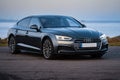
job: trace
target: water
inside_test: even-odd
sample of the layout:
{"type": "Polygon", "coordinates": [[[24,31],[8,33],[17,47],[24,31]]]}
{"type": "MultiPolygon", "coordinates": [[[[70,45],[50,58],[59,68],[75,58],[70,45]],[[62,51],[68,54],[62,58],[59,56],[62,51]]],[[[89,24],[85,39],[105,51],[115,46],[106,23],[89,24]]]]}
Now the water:
{"type": "Polygon", "coordinates": [[[0,38],[6,38],[7,36],[8,29],[13,26],[14,26],[15,22],[0,22],[0,38]]]}
{"type": "Polygon", "coordinates": [[[85,23],[85,24],[88,28],[92,28],[105,34],[110,37],[120,36],[120,23],[85,23]]]}
{"type": "MultiPolygon", "coordinates": [[[[107,36],[112,37],[120,35],[120,23],[84,23],[88,28],[92,28],[97,30],[101,32],[106,34],[107,36]]],[[[0,38],[6,38],[7,36],[8,29],[14,25],[16,23],[14,22],[0,22],[0,38]]]]}

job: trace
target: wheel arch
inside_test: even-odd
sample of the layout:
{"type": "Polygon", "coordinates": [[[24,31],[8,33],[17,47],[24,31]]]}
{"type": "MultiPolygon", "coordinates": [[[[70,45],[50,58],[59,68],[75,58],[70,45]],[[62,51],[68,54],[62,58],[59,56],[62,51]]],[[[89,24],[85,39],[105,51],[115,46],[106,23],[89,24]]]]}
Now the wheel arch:
{"type": "Polygon", "coordinates": [[[45,35],[42,39],[42,45],[41,45],[42,47],[43,43],[46,39],[50,39],[52,43],[54,48],[54,52],[57,53],[57,47],[58,45],[56,39],[54,35],[45,35]]]}
{"type": "Polygon", "coordinates": [[[11,33],[8,37],[8,44],[9,42],[9,41],[11,37],[16,37],[12,34],[11,33]]]}
{"type": "Polygon", "coordinates": [[[50,39],[50,40],[52,39],[48,36],[44,36],[42,39],[42,45],[43,43],[46,39],[50,39]]]}

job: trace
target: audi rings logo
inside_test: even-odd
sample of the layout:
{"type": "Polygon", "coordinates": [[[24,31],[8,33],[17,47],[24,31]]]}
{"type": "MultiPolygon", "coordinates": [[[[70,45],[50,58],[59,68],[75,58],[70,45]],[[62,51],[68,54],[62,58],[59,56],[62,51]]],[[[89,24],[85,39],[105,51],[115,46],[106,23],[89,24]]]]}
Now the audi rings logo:
{"type": "Polygon", "coordinates": [[[91,42],[91,39],[90,38],[86,38],[85,37],[84,42],[91,42]]]}

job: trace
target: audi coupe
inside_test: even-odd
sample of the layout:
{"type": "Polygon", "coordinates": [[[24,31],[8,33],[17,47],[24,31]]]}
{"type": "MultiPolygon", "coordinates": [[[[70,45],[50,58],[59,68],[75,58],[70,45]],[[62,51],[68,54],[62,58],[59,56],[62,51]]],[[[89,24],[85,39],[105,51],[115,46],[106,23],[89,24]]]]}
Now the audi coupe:
{"type": "Polygon", "coordinates": [[[39,15],[37,16],[29,16],[22,19],[16,23],[13,27],[9,29],[8,34],[8,45],[11,53],[14,54],[21,52],[21,50],[24,50],[37,51],[40,53],[42,53],[45,59],[51,59],[56,56],[54,55],[63,54],[74,54],[85,55],[89,55],[96,58],[100,58],[107,52],[108,48],[108,42],[105,34],[101,33],[96,30],[88,28],[83,24],[77,20],[72,17],[67,16],[55,15],[39,15]]]}

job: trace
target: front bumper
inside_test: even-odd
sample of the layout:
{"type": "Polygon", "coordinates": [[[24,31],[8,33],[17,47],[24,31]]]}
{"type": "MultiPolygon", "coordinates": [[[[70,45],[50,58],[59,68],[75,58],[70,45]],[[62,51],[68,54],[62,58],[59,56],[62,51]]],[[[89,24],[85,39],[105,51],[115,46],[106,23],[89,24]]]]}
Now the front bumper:
{"type": "Polygon", "coordinates": [[[81,42],[69,41],[58,41],[57,53],[60,54],[94,54],[100,52],[106,52],[108,49],[108,43],[106,42],[101,42],[103,41],[97,42],[97,47],[94,47],[90,48],[92,47],[82,48],[79,47],[80,43],[81,42]]]}

